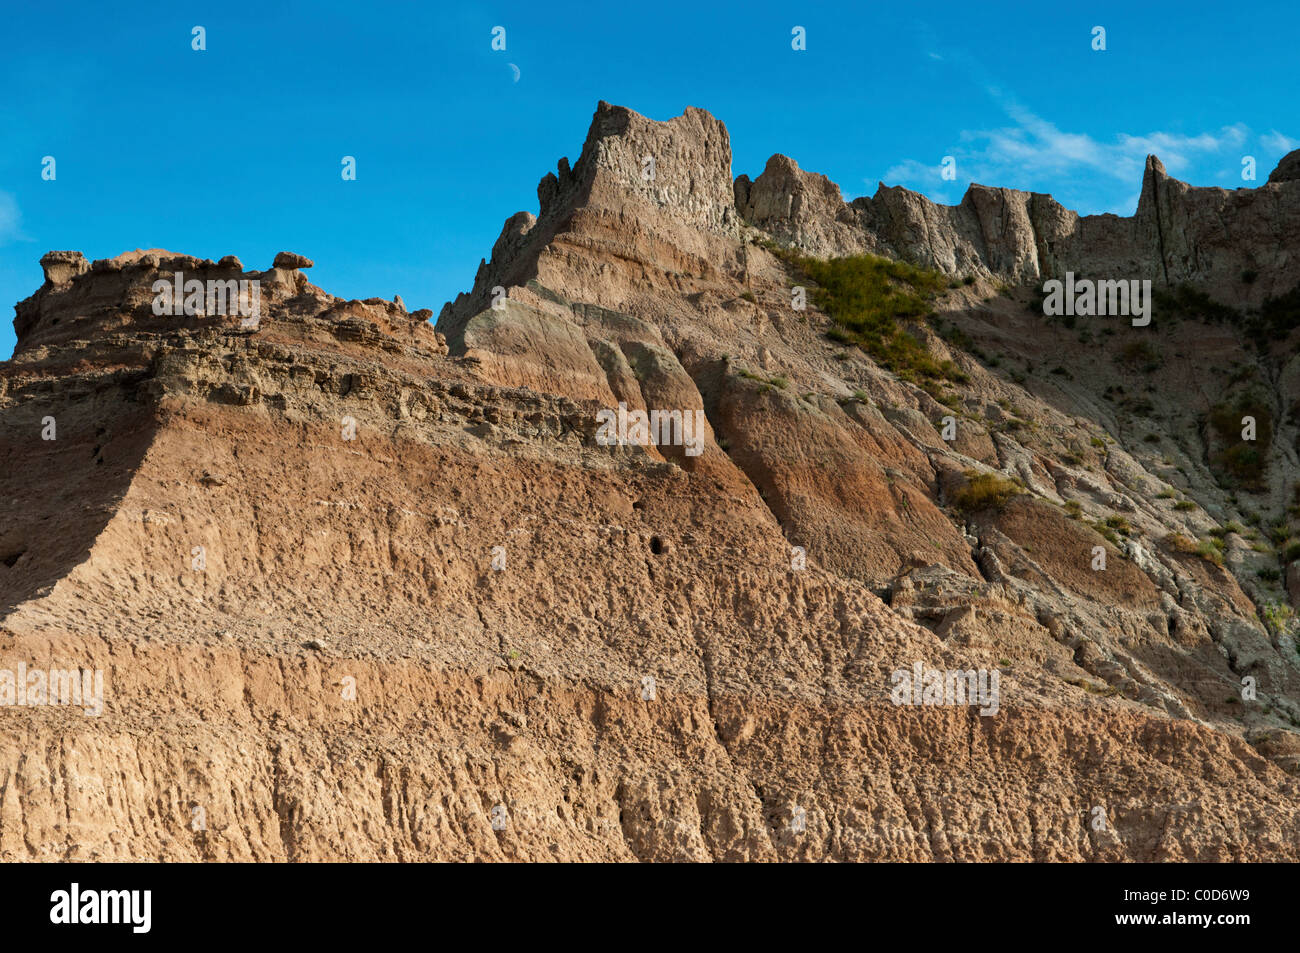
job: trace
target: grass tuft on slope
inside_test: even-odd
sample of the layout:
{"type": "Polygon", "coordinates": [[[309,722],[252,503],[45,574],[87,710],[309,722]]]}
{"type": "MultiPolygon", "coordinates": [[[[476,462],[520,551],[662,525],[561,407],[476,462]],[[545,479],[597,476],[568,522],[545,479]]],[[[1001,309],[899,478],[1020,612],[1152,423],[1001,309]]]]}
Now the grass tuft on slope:
{"type": "Polygon", "coordinates": [[[812,290],[813,303],[837,324],[830,334],[833,340],[854,344],[904,380],[950,380],[964,384],[969,378],[950,361],[937,361],[902,324],[931,315],[930,301],[948,286],[948,279],[939,272],[881,257],[866,254],[832,259],[818,259],[769,243],[769,249],[815,286],[812,290]]]}

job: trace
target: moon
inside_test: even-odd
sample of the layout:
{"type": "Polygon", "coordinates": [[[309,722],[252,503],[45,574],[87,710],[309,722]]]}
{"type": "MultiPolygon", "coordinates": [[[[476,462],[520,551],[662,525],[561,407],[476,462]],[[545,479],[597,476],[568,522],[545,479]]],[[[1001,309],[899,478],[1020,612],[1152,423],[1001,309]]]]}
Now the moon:
{"type": "Polygon", "coordinates": [[[508,64],[510,68],[513,72],[513,81],[517,83],[520,80],[521,72],[520,70],[514,63],[508,64]]]}

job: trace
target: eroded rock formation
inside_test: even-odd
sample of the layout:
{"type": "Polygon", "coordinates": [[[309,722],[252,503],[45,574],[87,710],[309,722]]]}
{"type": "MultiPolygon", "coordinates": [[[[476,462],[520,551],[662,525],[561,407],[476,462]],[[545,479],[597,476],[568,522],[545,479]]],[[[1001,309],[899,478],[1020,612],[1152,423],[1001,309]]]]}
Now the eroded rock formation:
{"type": "Polygon", "coordinates": [[[538,212],[513,215],[468,291],[433,316],[387,300],[342,301],[308,282],[309,259],[285,252],[265,272],[153,250],[89,264],[75,251],[45,256],[46,284],[17,308],[18,350],[0,369],[5,520],[0,531],[0,659],[106,672],[106,710],[97,718],[66,707],[4,708],[0,856],[10,859],[1264,860],[1300,857],[1300,667],[1274,554],[1255,550],[1246,508],[1283,519],[1297,470],[1288,402],[1300,396],[1300,372],[1283,345],[1266,356],[1272,463],[1257,491],[1231,493],[1214,478],[1208,413],[1226,394],[1224,379],[1258,356],[1232,327],[1158,314],[1135,368],[1131,336],[1046,322],[1021,286],[1066,269],[1180,282],[1256,304],[1297,284],[1294,155],[1258,190],[1193,189],[1150,160],[1137,217],[1078,217],[1045,196],[975,186],[954,209],[897,188],[846,205],[834,184],[777,155],[757,179],[733,179],[727,130],[701,109],[661,124],[602,102],[579,160],[541,179],[538,212]],[[966,379],[927,390],[826,337],[831,318],[792,307],[792,276],[770,239],[825,256],[867,251],[932,265],[957,279],[913,333],[966,379]],[[705,450],[598,443],[596,413],[618,406],[705,411],[705,450]],[[152,285],[181,271],[198,280],[259,280],[263,313],[256,329],[230,314],[155,315],[152,285]],[[914,666],[999,673],[999,709],[894,705],[894,674],[914,666]],[[1017,479],[1024,490],[1001,509],[964,510],[956,502],[975,471],[1017,479]],[[1222,564],[1179,543],[1218,538],[1222,564]],[[954,441],[939,435],[945,415],[958,419],[954,441]]]}

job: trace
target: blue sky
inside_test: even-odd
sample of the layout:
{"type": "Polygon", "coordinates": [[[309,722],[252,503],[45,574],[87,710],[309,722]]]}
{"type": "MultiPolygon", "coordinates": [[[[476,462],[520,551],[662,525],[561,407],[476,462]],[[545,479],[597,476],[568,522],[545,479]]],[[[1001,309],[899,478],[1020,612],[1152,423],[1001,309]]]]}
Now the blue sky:
{"type": "Polygon", "coordinates": [[[111,4],[70,0],[59,5],[9,4],[0,58],[0,359],[13,352],[12,305],[41,285],[39,258],[48,249],[78,249],[93,259],[151,246],[211,258],[235,253],[247,267],[266,268],[280,249],[313,257],[312,281],[336,295],[402,297],[410,309],[433,308],[467,288],[509,214],[537,210],[536,183],[563,155],[575,162],[598,99],[666,120],[690,105],[704,107],[728,124],[734,151],[733,174],[756,176],[774,151],[831,177],[849,197],[874,193],[877,181],[914,187],[939,201],[957,203],[970,181],[1048,192],[1080,212],[1133,211],[1146,153],[1160,154],[1171,174],[1200,185],[1260,185],[1282,155],[1300,145],[1294,64],[1300,14],[1295,4],[924,3],[913,6],[823,3],[408,4],[259,2],[111,4]],[[1241,181],[1242,156],[1257,158],[1258,182],[1241,181]],[[344,155],[357,158],[356,181],[339,176],[344,155]],[[506,51],[491,50],[493,26],[506,27],[506,51]],[[807,50],[791,50],[791,29],[806,28],[807,50]],[[195,25],[206,28],[206,51],[190,49],[195,25]],[[1092,29],[1106,28],[1106,51],[1092,50],[1092,29]],[[955,157],[956,180],[940,178],[940,162],[955,157]],[[56,180],[40,177],[45,155],[56,160],[56,180]]]}

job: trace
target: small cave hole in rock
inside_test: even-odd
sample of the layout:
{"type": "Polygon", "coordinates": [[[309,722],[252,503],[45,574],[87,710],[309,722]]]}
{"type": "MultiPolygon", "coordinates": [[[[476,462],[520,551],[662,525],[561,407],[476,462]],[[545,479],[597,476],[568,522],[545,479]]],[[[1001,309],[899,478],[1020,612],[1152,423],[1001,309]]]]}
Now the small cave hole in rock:
{"type": "Polygon", "coordinates": [[[667,548],[665,543],[659,536],[653,536],[650,541],[650,547],[652,554],[657,555],[663,554],[667,548]]]}

